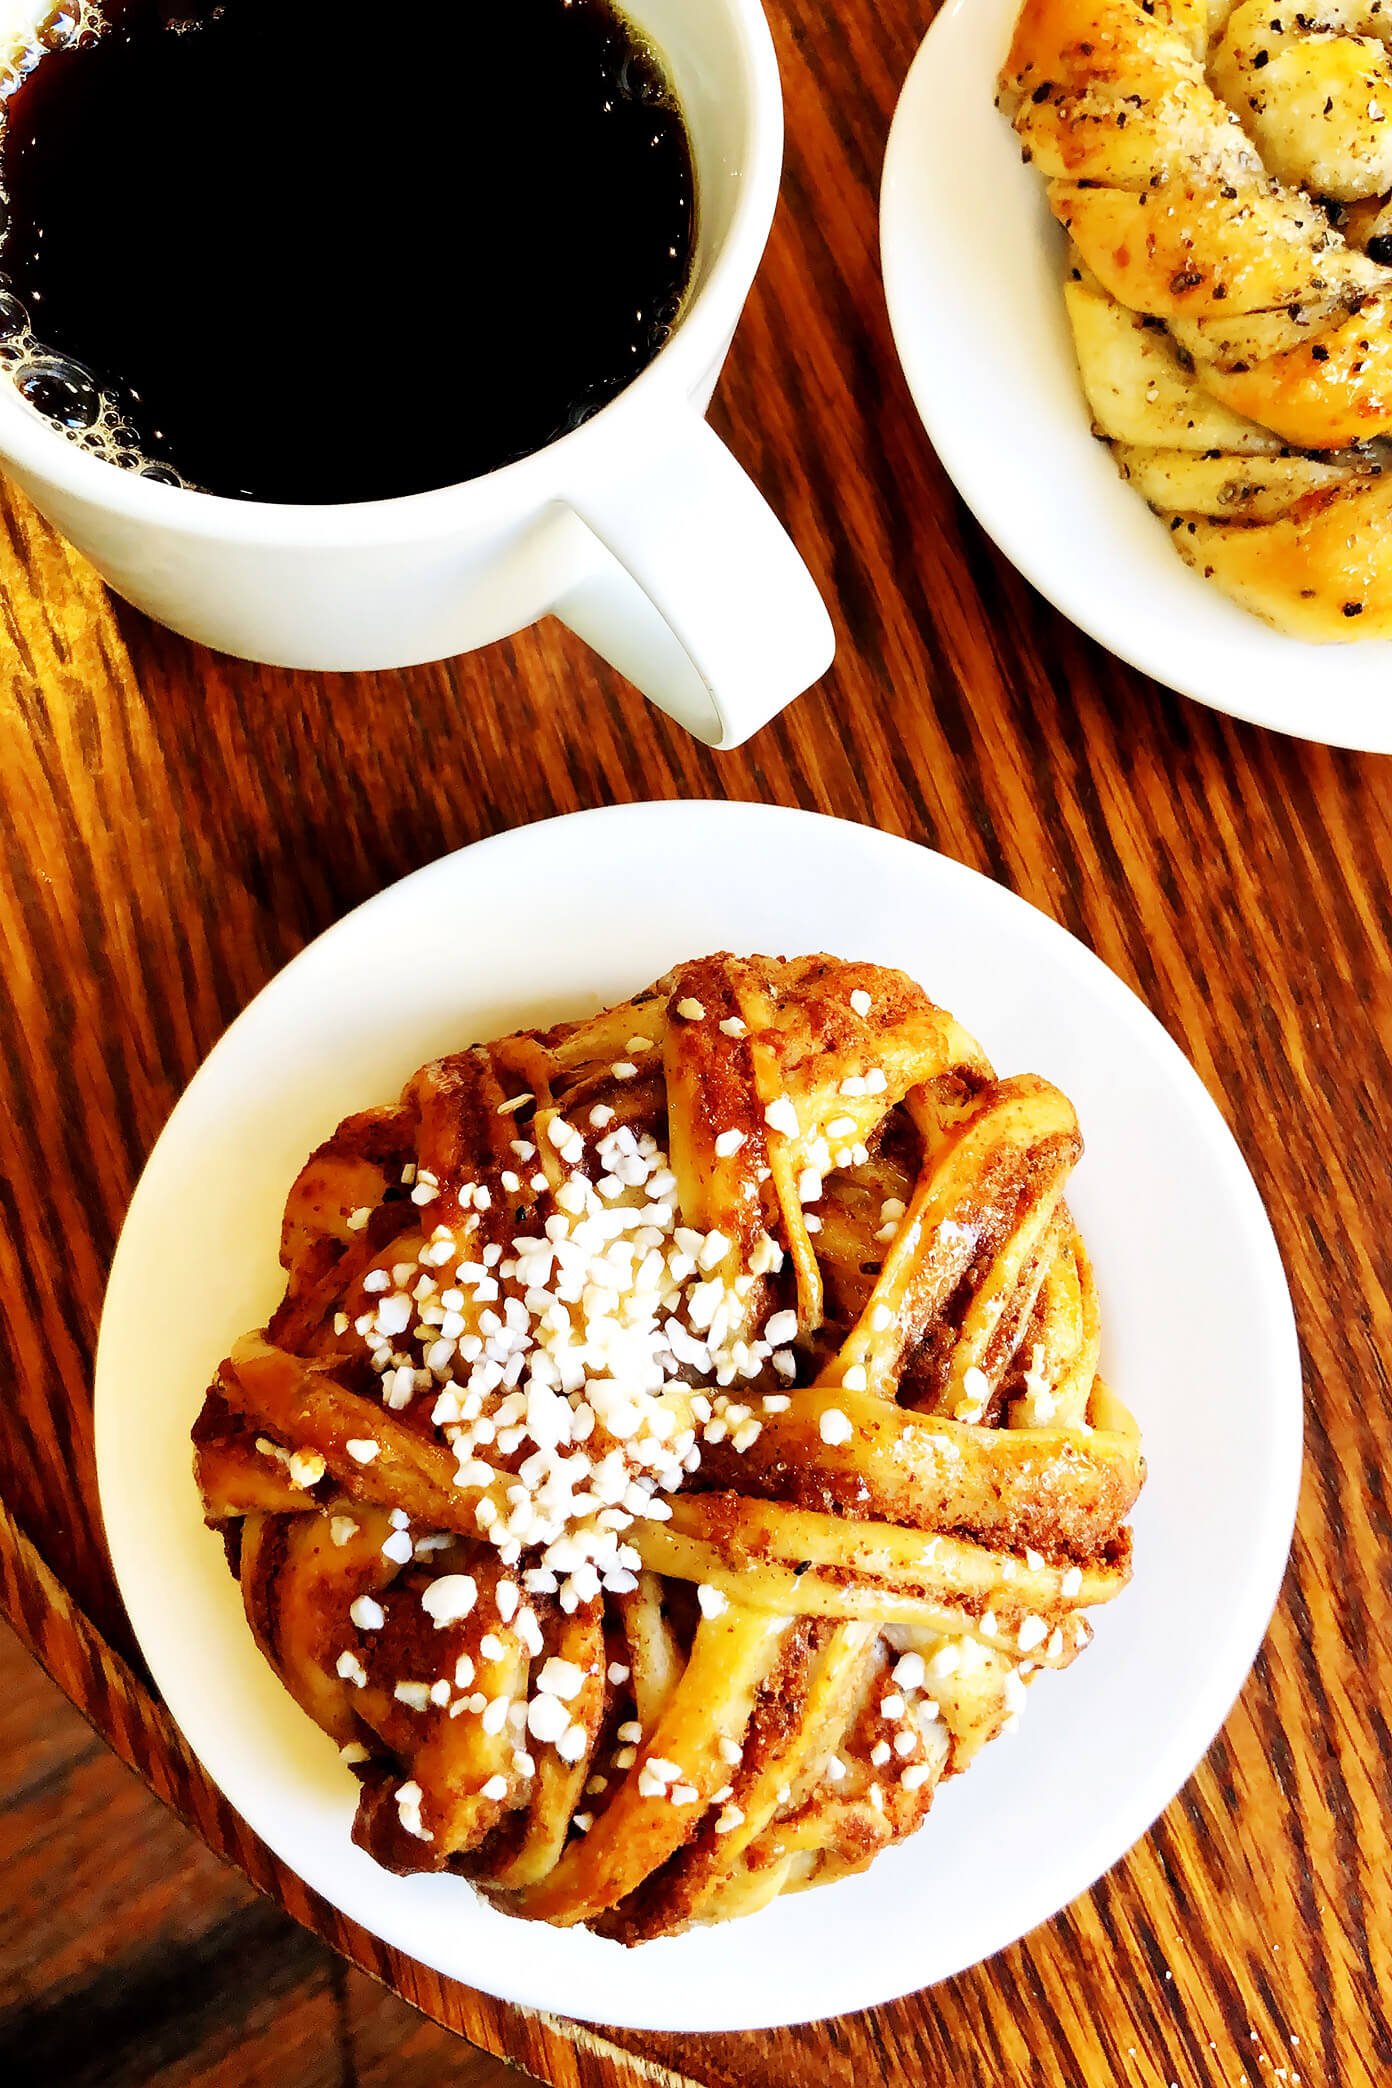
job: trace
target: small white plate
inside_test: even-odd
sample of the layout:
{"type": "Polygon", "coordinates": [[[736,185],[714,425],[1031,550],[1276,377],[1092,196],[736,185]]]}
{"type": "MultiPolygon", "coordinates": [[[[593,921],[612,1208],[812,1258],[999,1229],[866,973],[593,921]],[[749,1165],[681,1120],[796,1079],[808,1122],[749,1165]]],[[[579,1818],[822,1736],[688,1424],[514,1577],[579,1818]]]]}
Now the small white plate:
{"type": "Polygon", "coordinates": [[[1021,161],[1019,142],[994,104],[996,75],[1009,45],[1019,0],[946,0],[909,73],[889,137],[881,205],[882,262],[891,322],[910,390],[941,462],[984,528],[1031,583],[1081,628],[1138,669],[1218,711],[1323,743],[1392,753],[1392,641],[1315,646],[1284,637],[1235,604],[1186,566],[1174,551],[1166,528],[1119,476],[1109,453],[1091,434],[1062,297],[1063,236],[1048,210],[1043,179],[1021,161]]]}
{"type": "Polygon", "coordinates": [[[726,803],[660,803],[575,815],[505,834],[438,862],[373,899],[321,937],[265,989],[216,1047],[170,1118],[136,1191],[111,1275],[98,1352],[96,1434],[102,1505],[116,1574],[154,1678],[194,1751],[244,1819],[318,1892],[372,1932],[443,1973],[518,2003],[601,2022],[669,2030],[765,2027],[877,2004],[959,1971],[1048,1918],[1120,1857],[1182,1785],[1224,1718],[1264,1633],[1288,1549],[1300,1464],[1301,1388],[1291,1306],[1266,1214],[1221,1116],[1172,1040],[1096,956],[1018,898],[960,865],[873,830],[787,810],[726,803]],[[1075,1101],[1089,1146],[1069,1194],[1099,1271],[1108,1376],[1140,1417],[1151,1474],[1138,1511],[1135,1584],[1097,1619],[1097,1642],[1071,1672],[1038,1681],[1021,1726],[944,1791],[924,1831],[860,1877],[780,1902],[752,1919],[627,1951],[586,1933],[523,1925],[490,1910],[457,1878],[394,1879],[350,1843],[356,1786],[329,1742],[287,1697],[253,1645],[218,1540],[202,1527],[187,1438],[208,1380],[235,1336],[265,1319],[280,1293],[275,1250],[284,1196],[306,1153],[346,1112],[394,1094],[423,1059],[515,1027],[595,1010],[649,983],[677,959],[724,948],[789,954],[822,949],[903,967],[978,1034],[999,1068],[1047,1074],[1075,1101]]]}

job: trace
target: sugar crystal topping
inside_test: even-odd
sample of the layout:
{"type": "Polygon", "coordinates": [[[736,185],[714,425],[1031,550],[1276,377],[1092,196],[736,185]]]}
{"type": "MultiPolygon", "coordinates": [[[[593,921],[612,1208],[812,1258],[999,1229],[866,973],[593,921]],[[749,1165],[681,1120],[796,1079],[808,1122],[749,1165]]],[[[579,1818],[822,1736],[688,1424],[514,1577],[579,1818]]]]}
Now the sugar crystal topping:
{"type": "MultiPolygon", "coordinates": [[[[409,1235],[382,1249],[333,1323],[336,1340],[367,1357],[385,1408],[431,1424],[451,1449],[465,1517],[495,1560],[462,1573],[457,1551],[397,1592],[443,1634],[478,1612],[479,1638],[417,1637],[416,1672],[386,1686],[408,1714],[477,1717],[511,1768],[484,1781],[477,1796],[502,1802],[545,1748],[582,1771],[586,1793],[603,1796],[610,1774],[636,1768],[638,1793],[678,1808],[710,1803],[721,1836],[745,1823],[731,1784],[645,1751],[645,1731],[636,1716],[615,1725],[613,1753],[597,1754],[596,1720],[632,1677],[606,1653],[564,1657],[586,1640],[542,1631],[552,1597],[563,1614],[636,1589],[642,1564],[634,1526],[671,1517],[669,1499],[700,1466],[704,1445],[747,1452],[790,1397],[766,1386],[796,1383],[799,1313],[768,1297],[763,1280],[784,1268],[784,1250],[767,1231],[740,1239],[680,1222],[676,1177],[656,1137],[622,1122],[611,1104],[537,1113],[518,1138],[512,1118],[536,1098],[526,1092],[503,1102],[501,1139],[518,1166],[499,1169],[493,1184],[440,1182],[427,1166],[402,1169],[409,1235]],[[524,1181],[543,1201],[521,1211],[524,1181]]],[[[899,1645],[875,1706],[884,1725],[869,1749],[869,1764],[912,1792],[934,1777],[943,1716],[927,1687],[1014,1652],[1062,1658],[1063,1632],[1032,1612],[1003,1624],[986,1609],[976,1629],[999,1653],[964,1638],[924,1652],[899,1645]]],[[[801,1206],[823,1201],[825,1176],[866,1159],[857,1115],[834,1114],[803,1137],[796,1106],[784,1093],[762,1110],[768,1132],[799,1143],[792,1174],[801,1206]]],[[[392,1596],[374,1560],[375,1594],[358,1585],[347,1616],[361,1636],[337,1661],[337,1674],[355,1690],[378,1681],[392,1596]]],[[[331,1541],[405,1567],[456,1546],[453,1532],[417,1528],[398,1510],[381,1542],[349,1516],[332,1517],[331,1541]]],[[[821,1404],[816,1433],[833,1450],[853,1442],[870,1372],[857,1361],[839,1372],[851,1409],[821,1404]]],[[[952,1413],[959,1422],[983,1419],[994,1389],[981,1368],[967,1368],[952,1413]]],[[[879,1202],[877,1241],[915,1243],[921,1228],[899,1197],[879,1202]]],[[[1055,1405],[1042,1347],[1033,1348],[1024,1401],[1037,1426],[1055,1405]]],[[[394,1793],[403,1832],[429,1841],[419,1784],[403,1782],[394,1793]]],[[[619,1083],[635,1080],[652,1042],[635,1034],[610,1070],[619,1083]]],[[[700,1617],[713,1624],[730,1606],[723,1589],[703,1580],[694,1587],[700,1617]]],[[[733,1161],[752,1135],[733,1125],[712,1132],[716,1158],[733,1161]]],[[[847,1074],[839,1089],[849,1100],[884,1092],[883,1073],[847,1074]]],[[[401,1452],[363,1436],[344,1445],[361,1466],[401,1452]]],[[[1012,1672],[1003,1685],[1008,1724],[1018,1718],[1025,1687],[1012,1672]]],[[[974,1228],[942,1220],[943,1244],[974,1244],[974,1228]]],[[[324,1474],[303,1451],[292,1476],[312,1487],[324,1474]]],[[[702,1003],[685,999],[674,1012],[686,1024],[708,1019],[702,1003]]],[[[737,1769],[740,1743],[720,1738],[720,1760],[737,1769]]],[[[1061,1578],[1065,1599],[1081,1591],[1076,1565],[1061,1578]]],[[[878,1306],[870,1330],[887,1333],[894,1315],[878,1306]]],[[[864,1795],[883,1812],[885,1791],[873,1777],[864,1795]]],[[[835,1781],[853,1772],[834,1754],[825,1771],[835,1781]]],[[[359,1209],[346,1222],[360,1233],[376,1214],[359,1209]]],[[[595,1815],[577,1812],[571,1826],[585,1834],[595,1815]]],[[[851,995],[856,1014],[869,1016],[869,996],[851,995]]],[[[1043,1571],[1043,1555],[1027,1552],[1026,1570],[1043,1571]]]]}
{"type": "MultiPolygon", "coordinates": [[[[666,1520],[666,1499],[700,1463],[700,1432],[746,1450],[762,1424],[723,1389],[760,1378],[793,1328],[786,1313],[758,1338],[751,1271],[738,1269],[732,1240],[678,1223],[675,1177],[657,1141],[620,1123],[580,1129],[560,1114],[547,1118],[542,1136],[569,1169],[539,1230],[515,1235],[502,1251],[481,1245],[482,1215],[490,1207],[487,1187],[465,1184],[458,1193],[459,1219],[432,1227],[411,1262],[393,1262],[385,1286],[367,1286],[352,1332],[365,1344],[387,1408],[401,1411],[429,1397],[432,1419],[454,1450],[457,1487],[479,1491],[477,1527],[505,1567],[519,1567],[527,1594],[557,1593],[564,1610],[634,1588],[641,1559],[623,1535],[639,1519],[666,1520]],[[713,1396],[693,1394],[683,1375],[703,1379],[713,1396]]],[[[458,1613],[459,1577],[448,1576],[426,1604],[433,1614],[458,1613]]],[[[765,1236],[750,1260],[762,1276],[781,1267],[782,1249],[765,1236]]]]}

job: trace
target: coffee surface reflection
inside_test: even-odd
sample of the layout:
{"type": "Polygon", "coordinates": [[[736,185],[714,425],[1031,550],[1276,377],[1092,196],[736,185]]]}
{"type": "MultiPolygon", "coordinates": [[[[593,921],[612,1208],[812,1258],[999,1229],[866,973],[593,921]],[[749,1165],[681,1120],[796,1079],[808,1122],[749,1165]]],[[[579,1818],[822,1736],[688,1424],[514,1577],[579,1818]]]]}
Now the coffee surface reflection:
{"type": "Polygon", "coordinates": [[[279,0],[125,0],[40,61],[2,105],[0,155],[7,218],[0,244],[0,366],[36,408],[110,462],[220,494],[261,501],[334,504],[411,494],[467,480],[545,446],[612,399],[658,352],[678,314],[691,270],[696,211],[690,140],[659,61],[607,0],[509,0],[401,10],[346,0],[329,7],[287,7],[279,0]]]}

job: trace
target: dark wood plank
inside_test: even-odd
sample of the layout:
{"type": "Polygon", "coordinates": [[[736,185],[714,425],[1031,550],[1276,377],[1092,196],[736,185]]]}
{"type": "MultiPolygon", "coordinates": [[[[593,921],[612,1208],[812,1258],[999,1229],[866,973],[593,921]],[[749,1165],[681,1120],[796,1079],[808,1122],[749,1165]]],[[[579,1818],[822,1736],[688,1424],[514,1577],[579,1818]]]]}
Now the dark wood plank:
{"type": "MultiPolygon", "coordinates": [[[[250,1883],[358,1967],[482,2049],[477,2060],[491,2053],[539,2077],[569,2087],[580,2080],[577,2058],[607,2048],[587,2031],[519,2011],[438,1978],[383,1946],[338,1914],[272,1857],[205,1777],[163,1707],[99,1635],[0,1505],[0,1609],[19,1639],[121,1758],[214,1852],[229,1859],[250,1883]]],[[[269,1948],[268,1915],[249,1893],[236,1892],[232,1905],[245,1919],[249,1950],[269,1948]]],[[[652,2070],[616,2052],[612,2076],[622,2083],[652,2080],[652,2070]]],[[[42,1865],[42,1844],[31,1816],[22,1836],[25,1853],[42,1865]]],[[[16,2051],[37,2040],[37,2025],[29,2022],[15,2038],[16,2051]]],[[[288,1947],[306,1968],[312,1965],[307,1938],[288,1947]]],[[[124,1879],[120,1868],[104,1874],[106,1889],[121,1894],[124,1879]]],[[[82,1748],[81,1762],[102,1761],[100,1750],[82,1748]]]]}
{"type": "Polygon", "coordinates": [[[0,1625],[0,1754],[8,1768],[0,1817],[0,1857],[6,1888],[0,1907],[0,2077],[17,2088],[54,2083],[70,2088],[352,2088],[430,2088],[446,2082],[468,2088],[498,2088],[517,2078],[498,2060],[468,2047],[342,1961],[217,1859],[122,1765],[5,1628],[0,1625]]]}
{"type": "Polygon", "coordinates": [[[834,607],[841,654],[825,682],[735,756],[713,757],[680,735],[555,627],[440,667],[373,677],[290,676],[216,659],[107,604],[92,578],[16,500],[6,508],[0,672],[0,1182],[0,1305],[13,1370],[0,1428],[0,1489],[33,1549],[0,1528],[4,1607],[73,1697],[147,1781],[298,1918],[437,2019],[558,2084],[636,2081],[652,2068],[730,2088],[903,2077],[992,2088],[1037,2081],[1232,2084],[1276,2078],[1361,2085],[1392,2077],[1390,1524],[1383,1449],[1392,1415],[1392,1234],[1385,1155],[1392,1146],[1392,764],[1276,738],[1210,715],[1147,683],[1064,625],[997,556],[962,509],[927,448],[893,358],[878,277],[876,183],[894,97],[932,5],[773,0],[789,112],[789,162],[778,226],[717,403],[717,421],[793,527],[834,607]],[[359,899],[451,846],[575,806],[674,795],[756,797],[865,819],[938,847],[1013,886],[1099,950],[1181,1040],[1235,1128],[1269,1203],[1295,1292],[1308,1372],[1308,1469],[1292,1566],[1268,1648],[1207,1762],[1143,1844],[1087,1897],[1020,1945],[930,1995],[830,2025],[754,2038],[601,2037],[509,2011],[390,1957],[281,1873],[201,1778],[144,1686],[103,1553],[93,1501],[87,1385],[105,1266],[140,1161],[187,1077],[230,1016],[303,943],[359,899]]]}

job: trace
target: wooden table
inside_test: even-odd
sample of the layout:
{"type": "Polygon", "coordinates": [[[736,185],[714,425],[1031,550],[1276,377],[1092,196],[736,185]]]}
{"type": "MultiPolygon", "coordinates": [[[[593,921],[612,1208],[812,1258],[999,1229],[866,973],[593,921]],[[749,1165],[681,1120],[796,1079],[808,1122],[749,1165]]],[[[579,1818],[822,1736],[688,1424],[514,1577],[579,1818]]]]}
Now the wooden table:
{"type": "Polygon", "coordinates": [[[951,492],[917,424],[890,345],[877,263],[877,181],[894,97],[933,8],[909,0],[771,0],[789,107],[789,154],[781,215],[717,405],[717,422],[787,520],[832,603],[841,649],[828,679],[738,754],[708,755],[553,627],[445,666],[355,679],[258,670],[201,652],[124,610],[16,497],[6,503],[0,570],[0,952],[0,1294],[9,1358],[0,1423],[0,1600],[22,1636],[107,1739],[213,1845],[310,1927],[440,2021],[552,2083],[949,2084],[1376,2083],[1392,2078],[1391,1533],[1384,1447],[1390,1430],[1392,830],[1389,764],[1274,737],[1217,718],[1143,681],[1066,626],[996,555],[951,492]],[[424,861],[506,826],[583,806],[675,795],[763,798],[861,819],[935,846],[1012,886],[1096,948],[1180,1039],[1230,1120],[1266,1196],[1293,1283],[1308,1368],[1308,1462],[1293,1560],[1269,1643],[1209,1758],[1141,1846],[1070,1910],[982,1968],[892,2008],[807,2029],[701,2038],[595,2032],[510,2009],[401,1960],[319,1902],[254,1840],[193,1763],[148,1685],[107,1564],[96,1511],[88,1384],[104,1279],[123,1209],[162,1120],[221,1029],[269,976],[346,909],[424,861]]]}

